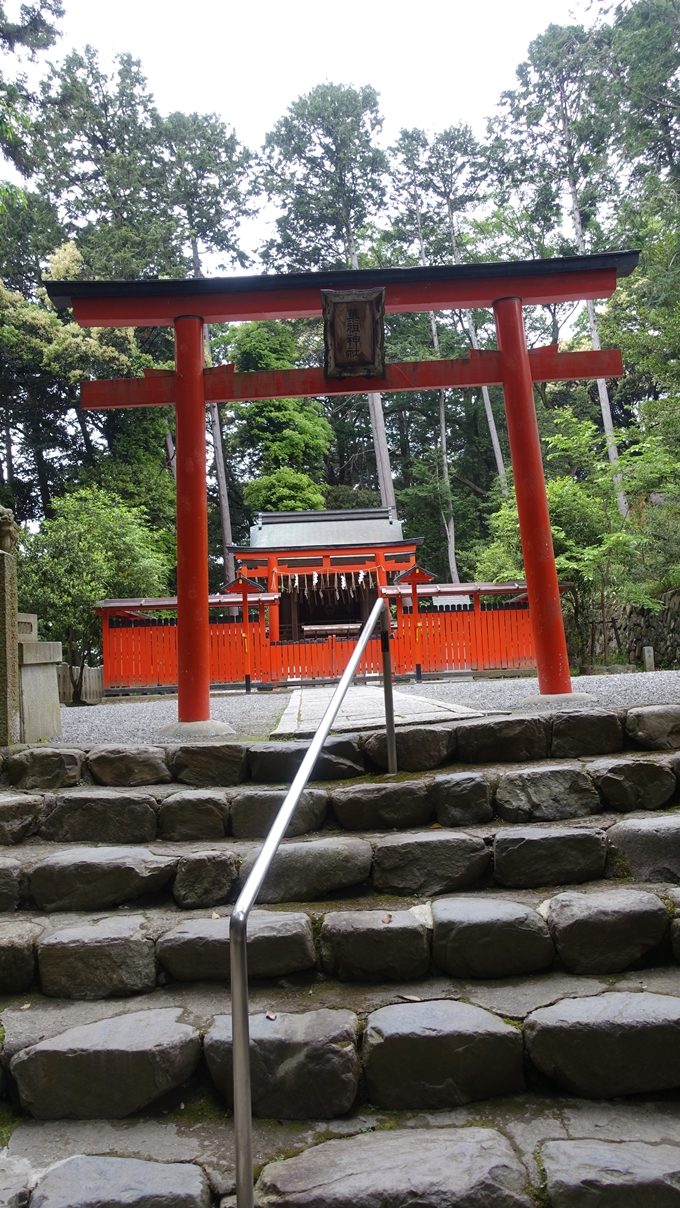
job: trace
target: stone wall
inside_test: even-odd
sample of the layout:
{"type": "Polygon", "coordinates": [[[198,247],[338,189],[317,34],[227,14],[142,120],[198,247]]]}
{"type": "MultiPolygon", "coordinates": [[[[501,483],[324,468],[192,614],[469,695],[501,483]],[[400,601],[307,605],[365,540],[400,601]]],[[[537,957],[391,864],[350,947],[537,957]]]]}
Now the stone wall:
{"type": "MultiPolygon", "coordinates": [[[[621,652],[625,661],[641,665],[643,660],[642,652],[643,646],[653,646],[656,669],[680,668],[680,587],[664,594],[662,610],[656,613],[629,605],[621,605],[608,612],[613,622],[609,625],[607,657],[620,657],[614,626],[618,632],[621,652]]],[[[599,659],[603,653],[603,638],[601,625],[595,625],[595,654],[599,659]]]]}

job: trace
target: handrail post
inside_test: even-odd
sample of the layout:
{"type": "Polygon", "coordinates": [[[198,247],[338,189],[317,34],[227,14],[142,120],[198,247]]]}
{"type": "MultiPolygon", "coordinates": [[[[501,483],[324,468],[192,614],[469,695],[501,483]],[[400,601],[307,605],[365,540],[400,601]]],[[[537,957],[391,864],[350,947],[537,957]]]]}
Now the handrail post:
{"type": "Polygon", "coordinates": [[[390,616],[388,600],[384,599],[384,608],[381,614],[381,647],[385,716],[387,756],[388,773],[396,773],[398,769],[394,715],[392,669],[390,643],[390,616]]]}
{"type": "Polygon", "coordinates": [[[235,1156],[236,1160],[236,1187],[238,1208],[253,1208],[254,1198],[252,1175],[252,1116],[247,955],[247,915],[235,909],[230,918],[229,938],[231,973],[232,1039],[235,1156]]]}

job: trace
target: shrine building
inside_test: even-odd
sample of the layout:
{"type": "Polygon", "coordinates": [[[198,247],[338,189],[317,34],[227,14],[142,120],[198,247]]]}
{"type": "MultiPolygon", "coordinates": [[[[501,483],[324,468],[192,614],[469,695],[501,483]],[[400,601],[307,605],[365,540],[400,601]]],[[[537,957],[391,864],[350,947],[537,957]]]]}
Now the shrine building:
{"type": "Polygon", "coordinates": [[[421,538],[404,540],[401,522],[386,508],[339,511],[260,513],[250,531],[249,547],[235,547],[234,554],[239,571],[270,593],[277,593],[280,603],[269,607],[269,637],[271,641],[296,641],[310,637],[349,636],[360,632],[381,589],[393,583],[397,576],[414,565],[421,538]]]}

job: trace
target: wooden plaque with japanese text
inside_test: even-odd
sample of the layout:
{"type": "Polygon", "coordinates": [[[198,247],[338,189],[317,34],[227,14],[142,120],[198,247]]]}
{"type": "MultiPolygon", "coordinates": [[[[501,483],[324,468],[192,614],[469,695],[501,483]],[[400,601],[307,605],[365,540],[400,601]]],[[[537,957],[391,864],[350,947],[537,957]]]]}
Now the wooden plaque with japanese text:
{"type": "Polygon", "coordinates": [[[384,288],[375,288],[366,290],[344,291],[322,290],[324,325],[324,373],[329,379],[356,376],[383,377],[385,372],[384,351],[384,288]]]}

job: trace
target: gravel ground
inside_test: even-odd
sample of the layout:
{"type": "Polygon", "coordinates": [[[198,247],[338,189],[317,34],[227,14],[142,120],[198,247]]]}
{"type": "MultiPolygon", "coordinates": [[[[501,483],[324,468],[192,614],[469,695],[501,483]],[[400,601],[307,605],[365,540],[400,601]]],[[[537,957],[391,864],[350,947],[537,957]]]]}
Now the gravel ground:
{"type": "MultiPolygon", "coordinates": [[[[118,743],[133,744],[176,741],[160,734],[162,728],[177,723],[177,699],[171,695],[160,699],[150,699],[131,697],[100,705],[62,708],[62,734],[60,745],[87,748],[100,743],[118,743]]],[[[212,720],[228,723],[240,738],[265,738],[273,731],[290,698],[290,691],[261,693],[253,692],[249,697],[243,693],[213,694],[211,701],[212,720]]]]}
{"type": "MultiPolygon", "coordinates": [[[[572,677],[573,693],[586,696],[604,708],[617,709],[656,704],[680,704],[680,670],[647,673],[612,674],[572,677]]],[[[398,690],[485,710],[504,710],[527,706],[528,702],[539,703],[537,677],[522,677],[517,679],[435,680],[417,684],[398,685],[398,690]]]]}
{"type": "MultiPolygon", "coordinates": [[[[147,743],[169,741],[159,731],[177,721],[177,698],[165,697],[161,699],[123,698],[119,701],[88,707],[62,709],[62,736],[59,744],[87,748],[100,743],[147,743]]],[[[454,703],[482,710],[499,711],[521,709],[540,704],[537,680],[531,676],[516,679],[440,680],[396,685],[397,691],[454,703]]],[[[618,709],[651,704],[680,704],[680,671],[573,677],[574,693],[585,695],[601,707],[618,709]]],[[[290,699],[289,690],[271,693],[253,693],[247,698],[243,693],[215,694],[212,700],[212,719],[229,723],[240,738],[266,738],[272,732],[290,699]]]]}

